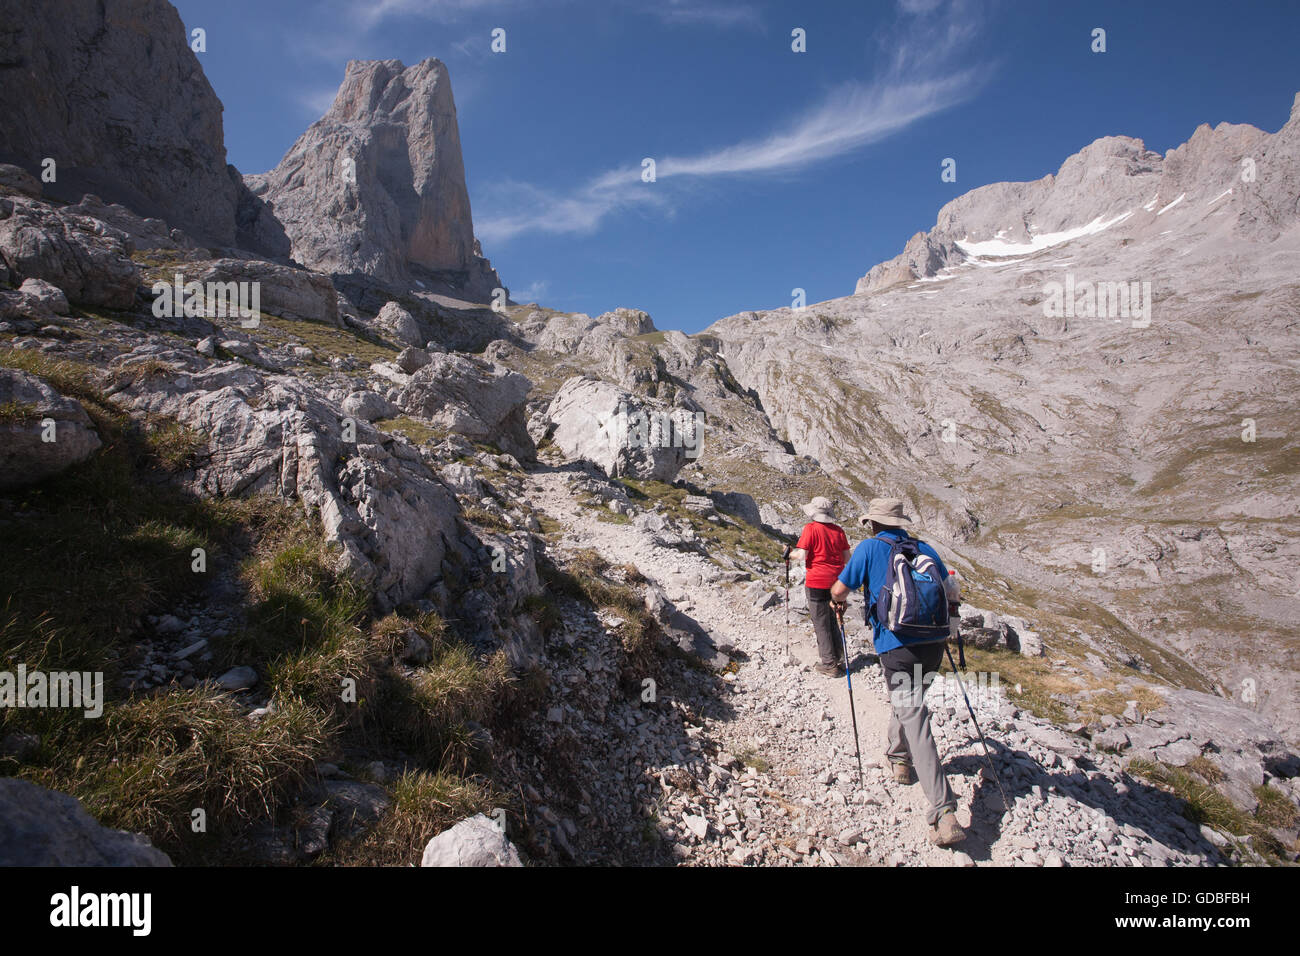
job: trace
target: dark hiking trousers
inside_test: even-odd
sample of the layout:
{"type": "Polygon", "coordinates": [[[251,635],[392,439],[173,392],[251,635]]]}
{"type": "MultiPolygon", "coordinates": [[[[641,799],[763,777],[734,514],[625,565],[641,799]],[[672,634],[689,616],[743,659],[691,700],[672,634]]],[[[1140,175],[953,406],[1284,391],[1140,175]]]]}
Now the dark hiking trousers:
{"type": "Polygon", "coordinates": [[[805,586],[807,600],[816,638],[820,663],[827,665],[835,665],[842,659],[842,648],[835,615],[831,604],[830,589],[814,588],[805,586]]]}
{"type": "Polygon", "coordinates": [[[924,701],[925,691],[929,684],[928,675],[936,675],[943,659],[945,643],[939,642],[897,648],[879,655],[892,705],[886,756],[892,763],[912,764],[930,805],[926,820],[933,826],[945,810],[956,810],[956,798],[947,780],[930,726],[929,713],[924,701]]]}

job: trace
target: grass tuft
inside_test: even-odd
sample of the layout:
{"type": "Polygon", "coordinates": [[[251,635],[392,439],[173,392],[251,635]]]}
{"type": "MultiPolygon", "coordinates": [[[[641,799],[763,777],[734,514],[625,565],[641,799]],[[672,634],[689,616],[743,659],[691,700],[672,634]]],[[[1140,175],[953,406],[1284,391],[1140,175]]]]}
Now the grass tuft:
{"type": "Polygon", "coordinates": [[[491,816],[497,808],[505,809],[507,798],[497,792],[490,783],[476,778],[464,779],[451,774],[410,771],[399,778],[390,788],[392,801],[389,811],[375,828],[345,848],[333,851],[321,862],[363,866],[417,866],[427,842],[440,832],[466,817],[481,813],[491,816]]]}
{"type": "Polygon", "coordinates": [[[1293,826],[1296,818],[1294,806],[1282,795],[1272,791],[1270,795],[1261,796],[1260,791],[1270,788],[1257,788],[1256,795],[1261,798],[1259,806],[1253,814],[1243,810],[1216,787],[1184,769],[1145,759],[1132,759],[1126,766],[1126,772],[1150,782],[1185,801],[1183,814],[1188,820],[1249,841],[1253,848],[1271,862],[1281,862],[1286,856],[1286,849],[1272,832],[1272,828],[1279,825],[1275,820],[1289,820],[1293,826]],[[1281,810],[1278,799],[1291,808],[1289,814],[1281,810]]]}

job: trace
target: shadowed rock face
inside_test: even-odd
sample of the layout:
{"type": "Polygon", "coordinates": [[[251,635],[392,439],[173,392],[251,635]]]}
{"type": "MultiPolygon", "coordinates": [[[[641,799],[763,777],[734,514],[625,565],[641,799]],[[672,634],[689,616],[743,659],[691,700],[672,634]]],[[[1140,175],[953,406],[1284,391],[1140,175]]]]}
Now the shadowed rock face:
{"type": "Polygon", "coordinates": [[[20,417],[11,414],[0,422],[0,491],[6,491],[50,477],[88,458],[102,443],[88,414],[76,400],[61,395],[42,379],[18,369],[0,368],[0,407],[23,409],[26,414],[20,417]],[[43,431],[54,436],[54,441],[41,440],[43,431]]]}
{"type": "Polygon", "coordinates": [[[3,778],[0,782],[0,866],[172,866],[169,858],[151,845],[144,836],[102,827],[85,810],[77,799],[67,794],[46,789],[21,779],[3,778]]]}
{"type": "Polygon", "coordinates": [[[0,157],[38,175],[47,156],[57,162],[57,180],[43,184],[46,195],[77,202],[87,191],[125,205],[140,215],[157,217],[204,240],[227,246],[234,241],[236,187],[226,171],[221,104],[205,77],[176,10],[164,0],[113,0],[101,4],[76,0],[5,0],[0,17],[0,157]]]}
{"type": "Polygon", "coordinates": [[[407,68],[398,60],[349,62],[342,86],[328,112],[302,135],[275,169],[261,176],[246,176],[249,191],[269,204],[291,241],[291,256],[311,269],[333,273],[360,273],[388,282],[400,282],[415,274],[465,274],[477,280],[491,270],[476,253],[454,101],[445,65],[433,58],[407,68]]]}

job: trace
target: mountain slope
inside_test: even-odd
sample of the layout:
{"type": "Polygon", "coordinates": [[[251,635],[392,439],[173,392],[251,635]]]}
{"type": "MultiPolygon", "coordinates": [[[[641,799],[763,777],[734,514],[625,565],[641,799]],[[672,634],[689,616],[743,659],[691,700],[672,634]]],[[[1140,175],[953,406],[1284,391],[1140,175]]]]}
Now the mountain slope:
{"type": "Polygon", "coordinates": [[[1296,704],[1300,663],[1294,603],[1300,542],[1294,523],[1300,455],[1294,430],[1300,349],[1300,235],[1296,211],[1300,100],[1289,122],[1275,135],[1240,126],[1203,127],[1183,146],[1162,158],[1129,138],[1111,137],[1090,145],[1044,181],[981,187],[943,207],[934,231],[913,239],[903,256],[870,270],[853,296],[807,307],[733,316],[707,329],[739,384],[754,391],[783,439],[817,459],[859,501],[880,493],[907,497],[927,530],[991,573],[1019,583],[1022,602],[1052,606],[1081,623],[1113,615],[1115,637],[1139,668],[1215,687],[1260,706],[1292,740],[1300,733],[1296,704]],[[1191,675],[1163,650],[1173,647],[1201,673],[1191,675]],[[1134,293],[1122,315],[1111,283],[1134,293]],[[1254,159],[1256,179],[1242,182],[1243,159],[1254,159]]]}

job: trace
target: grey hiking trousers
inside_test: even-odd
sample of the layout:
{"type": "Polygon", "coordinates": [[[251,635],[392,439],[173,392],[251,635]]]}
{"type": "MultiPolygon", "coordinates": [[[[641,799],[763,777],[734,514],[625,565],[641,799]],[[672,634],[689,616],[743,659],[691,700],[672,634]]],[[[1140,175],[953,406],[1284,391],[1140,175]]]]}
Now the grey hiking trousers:
{"type": "Polygon", "coordinates": [[[926,820],[934,826],[943,812],[956,809],[956,798],[947,780],[931,729],[928,709],[923,700],[927,685],[926,675],[937,673],[944,655],[944,642],[892,649],[879,655],[892,705],[886,756],[891,763],[912,764],[930,805],[926,820]]]}
{"type": "Polygon", "coordinates": [[[813,588],[805,586],[810,616],[813,624],[820,662],[825,665],[834,665],[842,659],[843,655],[837,621],[830,600],[830,589],[813,588]]]}

